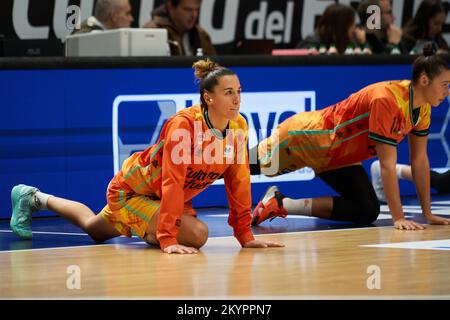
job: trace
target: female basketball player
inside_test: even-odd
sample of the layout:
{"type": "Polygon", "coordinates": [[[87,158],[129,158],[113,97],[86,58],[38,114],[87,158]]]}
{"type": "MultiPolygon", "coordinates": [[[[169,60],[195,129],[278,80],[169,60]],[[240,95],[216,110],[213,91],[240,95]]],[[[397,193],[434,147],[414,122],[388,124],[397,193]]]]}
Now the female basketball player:
{"type": "Polygon", "coordinates": [[[234,230],[234,235],[244,248],[283,247],[277,242],[255,240],[251,228],[251,205],[250,174],[246,149],[247,131],[247,123],[239,113],[241,86],[236,73],[209,60],[203,60],[194,63],[195,74],[200,83],[201,104],[180,111],[170,118],[163,127],[159,139],[156,144],[141,152],[134,153],[123,164],[122,169],[111,181],[107,190],[107,204],[97,216],[83,204],[42,193],[37,188],[23,185],[15,186],[12,191],[12,199],[13,211],[11,221],[12,230],[22,238],[31,238],[31,213],[43,209],[54,211],[81,228],[98,242],[122,235],[129,237],[134,233],[150,244],[159,245],[165,253],[195,253],[208,240],[208,226],[193,216],[183,213],[184,204],[223,175],[230,208],[228,221],[234,230]]]}
{"type": "Polygon", "coordinates": [[[275,186],[269,188],[253,212],[252,224],[257,225],[268,218],[285,217],[289,214],[298,215],[309,215],[321,218],[365,224],[369,224],[376,220],[379,214],[379,202],[367,174],[360,162],[377,155],[380,161],[381,175],[388,204],[395,228],[408,230],[423,229],[423,225],[405,219],[401,203],[396,171],[397,153],[396,145],[408,134],[412,172],[424,215],[429,224],[450,224],[450,220],[432,214],[430,204],[430,172],[427,154],[427,137],[430,124],[431,105],[438,106],[449,94],[450,73],[447,62],[427,48],[422,56],[418,57],[413,64],[412,80],[382,82],[370,85],[355,93],[341,102],[318,111],[300,113],[284,121],[271,136],[260,143],[258,147],[259,165],[252,166],[252,171],[259,168],[263,174],[270,176],[280,175],[304,167],[310,167],[315,171],[316,175],[338,192],[340,196],[309,199],[291,199],[283,196],[275,186]]]}

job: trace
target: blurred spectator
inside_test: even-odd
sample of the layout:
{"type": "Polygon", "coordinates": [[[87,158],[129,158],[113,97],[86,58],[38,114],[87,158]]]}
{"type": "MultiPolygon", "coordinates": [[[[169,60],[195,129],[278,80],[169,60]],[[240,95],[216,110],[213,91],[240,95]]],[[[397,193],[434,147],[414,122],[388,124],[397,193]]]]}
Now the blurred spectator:
{"type": "Polygon", "coordinates": [[[129,28],[134,19],[131,13],[131,8],[129,0],[99,0],[96,2],[94,16],[90,17],[81,23],[81,28],[74,30],[73,34],[80,33],[87,33],[96,30],[103,30],[123,28],[129,28]]]}
{"type": "Polygon", "coordinates": [[[396,18],[393,13],[392,8],[391,1],[387,0],[363,0],[359,5],[357,10],[361,23],[361,27],[365,29],[367,41],[371,49],[374,54],[387,53],[392,53],[394,49],[400,51],[397,53],[408,53],[408,50],[402,46],[401,40],[402,34],[402,30],[394,24],[396,18]],[[373,13],[367,13],[367,7],[374,5],[379,6],[381,15],[380,20],[380,29],[373,29],[367,25],[367,21],[372,14],[373,13]]]}
{"type": "Polygon", "coordinates": [[[325,45],[328,53],[337,53],[344,54],[347,48],[350,47],[362,45],[365,41],[365,33],[357,32],[355,28],[355,21],[356,15],[354,10],[350,6],[339,4],[332,4],[327,7],[320,19],[314,33],[311,34],[297,44],[297,48],[302,49],[312,49],[310,48],[323,49],[325,45]]]}
{"type": "Polygon", "coordinates": [[[213,45],[209,34],[203,28],[198,25],[198,17],[201,4],[201,0],[166,0],[164,4],[158,7],[152,12],[150,21],[143,26],[145,28],[164,28],[168,30],[168,34],[170,46],[171,55],[176,56],[185,56],[200,55],[211,56],[217,54],[213,45]]]}
{"type": "Polygon", "coordinates": [[[448,2],[446,8],[441,0],[424,0],[420,5],[414,17],[410,20],[408,22],[403,29],[403,33],[402,40],[403,44],[408,51],[412,53],[422,53],[423,47],[428,44],[432,45],[433,49],[439,53],[444,53],[449,51],[449,47],[442,34],[442,30],[446,20],[448,11],[448,2]]]}

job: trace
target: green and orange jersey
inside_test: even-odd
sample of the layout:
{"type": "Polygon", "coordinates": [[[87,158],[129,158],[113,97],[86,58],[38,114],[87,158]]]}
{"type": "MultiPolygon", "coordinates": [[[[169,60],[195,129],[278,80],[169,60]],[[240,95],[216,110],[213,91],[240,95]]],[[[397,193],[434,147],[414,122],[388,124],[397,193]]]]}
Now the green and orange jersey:
{"type": "Polygon", "coordinates": [[[278,171],[274,175],[286,173],[304,167],[312,167],[316,173],[351,164],[376,156],[375,145],[377,141],[396,146],[409,133],[421,136],[427,136],[430,124],[431,108],[430,104],[425,104],[413,110],[412,103],[412,88],[410,80],[381,82],[370,85],[353,94],[346,99],[336,104],[317,111],[299,113],[284,121],[271,136],[262,142],[258,148],[261,167],[268,166],[274,161],[274,157],[279,157],[278,171]]]}
{"type": "Polygon", "coordinates": [[[216,180],[223,176],[230,210],[228,222],[233,229],[235,238],[242,244],[254,239],[250,226],[251,220],[251,202],[250,175],[246,145],[248,133],[248,127],[244,118],[240,114],[236,120],[230,121],[225,135],[213,129],[205,110],[198,104],[178,112],[165,123],[156,144],[141,152],[137,152],[124,161],[122,169],[114,178],[125,194],[130,193],[153,196],[161,200],[157,228],[157,237],[162,248],[175,244],[185,203],[204,190],[216,180]]]}

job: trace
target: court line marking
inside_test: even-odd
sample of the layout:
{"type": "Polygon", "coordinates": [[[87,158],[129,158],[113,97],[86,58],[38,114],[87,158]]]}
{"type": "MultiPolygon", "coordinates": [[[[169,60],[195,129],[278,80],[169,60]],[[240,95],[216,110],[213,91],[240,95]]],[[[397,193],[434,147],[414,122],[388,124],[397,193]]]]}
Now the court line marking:
{"type": "MultiPolygon", "coordinates": [[[[51,247],[47,248],[36,248],[26,249],[4,250],[0,250],[0,254],[3,253],[19,252],[36,251],[51,250],[68,249],[88,247],[99,247],[103,246],[122,245],[126,245],[127,243],[123,244],[117,243],[112,243],[110,244],[93,244],[74,246],[51,247]]],[[[33,234],[41,234],[62,235],[89,236],[88,234],[82,233],[65,233],[61,232],[39,231],[33,231],[33,234]]],[[[12,230],[0,230],[0,233],[13,233],[12,230]]],[[[122,236],[117,237],[120,238],[126,238],[128,237],[122,236]]],[[[140,238],[136,236],[132,236],[132,238],[140,238]]],[[[31,240],[23,240],[26,241],[33,241],[31,240]]],[[[18,241],[22,241],[19,238],[18,241]]]]}
{"type": "Polygon", "coordinates": [[[381,248],[404,249],[410,249],[417,250],[415,249],[429,250],[433,250],[450,251],[450,239],[440,239],[438,240],[414,241],[405,242],[385,243],[365,245],[360,245],[360,247],[381,248]]]}
{"type": "Polygon", "coordinates": [[[34,251],[56,250],[66,249],[70,249],[88,247],[99,247],[117,245],[115,244],[94,244],[90,245],[71,246],[65,247],[56,247],[44,248],[26,249],[22,249],[10,250],[0,251],[0,254],[3,253],[25,252],[34,251]]]}
{"type": "MultiPolygon", "coordinates": [[[[28,249],[24,249],[8,250],[0,251],[0,254],[5,253],[21,252],[36,251],[55,250],[68,249],[73,249],[80,248],[89,247],[112,246],[122,246],[140,244],[145,244],[144,240],[137,242],[124,243],[100,244],[95,244],[75,246],[59,247],[42,248],[28,249]]],[[[292,235],[296,234],[313,233],[327,232],[340,231],[350,231],[370,229],[393,228],[393,226],[374,226],[372,227],[351,228],[347,228],[324,230],[318,230],[298,231],[278,233],[273,233],[261,234],[255,235],[255,237],[268,236],[282,235],[287,234],[292,235]]],[[[219,236],[217,237],[211,237],[207,239],[215,239],[234,238],[234,236],[219,236]]]]}
{"type": "MultiPolygon", "coordinates": [[[[256,237],[265,236],[269,235],[270,236],[280,235],[289,234],[289,235],[294,234],[315,233],[329,232],[344,231],[353,231],[360,230],[373,229],[394,228],[393,226],[374,226],[370,227],[350,228],[325,229],[323,230],[317,230],[297,231],[289,232],[277,233],[257,234],[253,235],[256,237]]],[[[227,238],[224,236],[220,237],[213,237],[216,238],[227,238]]]]}
{"type": "MultiPolygon", "coordinates": [[[[316,217],[312,216],[294,215],[290,215],[285,219],[296,219],[317,220],[327,220],[316,217]]],[[[390,213],[389,214],[385,213],[380,213],[376,221],[380,220],[384,220],[391,219],[392,217],[390,213]]],[[[228,214],[212,214],[210,215],[203,215],[206,217],[211,218],[215,218],[215,217],[219,218],[228,217],[228,214]]],[[[352,224],[351,222],[339,221],[334,221],[332,222],[338,224],[336,225],[348,224],[352,224]]],[[[406,215],[409,213],[405,211],[406,215]]]]}
{"type": "MultiPolygon", "coordinates": [[[[33,231],[33,234],[45,234],[62,235],[69,235],[84,236],[88,236],[88,234],[84,233],[76,233],[60,232],[42,231],[33,231]]],[[[11,230],[1,230],[0,228],[0,232],[7,233],[13,233],[13,231],[11,230]]]]}
{"type": "MultiPolygon", "coordinates": [[[[85,236],[90,236],[86,233],[71,233],[48,231],[32,231],[33,234],[43,234],[62,235],[68,235],[85,236]]],[[[0,229],[0,232],[7,233],[13,233],[13,231],[11,230],[4,230],[0,229]]],[[[134,235],[130,238],[139,238],[138,236],[134,236],[134,235]]],[[[118,236],[121,237],[127,238],[128,237],[122,236],[118,236]]]]}
{"type": "MultiPolygon", "coordinates": [[[[373,229],[382,229],[393,228],[393,226],[374,226],[370,227],[350,228],[324,229],[326,230],[315,230],[297,231],[277,233],[255,234],[255,238],[265,236],[275,236],[288,234],[291,235],[299,234],[318,233],[330,232],[347,231],[351,231],[373,229]]],[[[76,246],[60,247],[41,248],[31,249],[24,249],[10,250],[0,251],[0,253],[24,252],[31,251],[57,250],[64,249],[73,249],[87,247],[114,246],[123,246],[141,244],[145,244],[145,241],[137,241],[139,242],[134,242],[119,244],[121,243],[103,244],[96,244],[76,246]]],[[[234,238],[234,236],[219,236],[217,237],[211,237],[207,239],[217,239],[234,238]]],[[[427,223],[422,225],[428,225],[427,223]]]]}
{"type": "MultiPolygon", "coordinates": [[[[372,227],[343,228],[318,230],[314,230],[296,231],[288,232],[272,233],[271,235],[283,234],[290,233],[288,234],[295,233],[303,233],[322,232],[326,231],[327,232],[335,231],[354,230],[369,229],[380,228],[393,227],[391,226],[370,226],[372,227]]],[[[84,236],[88,236],[88,234],[80,233],[65,233],[46,231],[33,231],[33,234],[39,234],[62,235],[71,235],[84,236]]],[[[12,231],[10,230],[1,230],[0,228],[0,232],[7,233],[12,233],[12,231]]],[[[220,236],[216,237],[209,237],[212,238],[216,238],[233,237],[235,236],[220,236]]],[[[120,237],[115,237],[118,238],[129,238],[124,236],[118,236],[120,237]]],[[[263,235],[268,235],[266,234],[257,234],[254,236],[263,235]]],[[[134,236],[130,237],[133,238],[138,238],[140,237],[134,236]]]]}
{"type": "Polygon", "coordinates": [[[96,247],[115,246],[119,247],[122,246],[127,246],[131,244],[144,244],[148,245],[143,241],[139,242],[121,243],[94,244],[83,245],[75,246],[58,247],[40,248],[22,249],[8,250],[0,251],[0,254],[3,253],[23,252],[34,251],[57,250],[64,249],[74,249],[88,247],[93,247],[98,248],[96,247]]]}
{"type": "MultiPolygon", "coordinates": [[[[420,206],[418,205],[403,205],[403,211],[407,214],[422,214],[422,210],[420,206]]],[[[446,206],[433,206],[432,204],[431,209],[435,214],[442,215],[450,215],[450,207],[446,206]]],[[[380,206],[380,212],[390,212],[388,206],[384,204],[380,206]]]]}
{"type": "Polygon", "coordinates": [[[441,205],[450,205],[450,200],[444,200],[442,201],[438,201],[432,202],[432,204],[441,205]]]}
{"type": "MultiPolygon", "coordinates": [[[[345,231],[364,230],[368,229],[381,228],[393,228],[393,226],[373,226],[369,227],[349,228],[324,229],[322,230],[310,230],[300,231],[284,232],[261,234],[255,234],[255,237],[266,236],[273,236],[286,234],[290,234],[294,235],[296,234],[313,233],[328,232],[345,231]]],[[[52,250],[67,249],[89,247],[109,246],[141,244],[146,242],[140,241],[138,242],[134,242],[119,244],[120,243],[106,244],[96,244],[75,246],[61,247],[40,248],[30,249],[24,249],[10,250],[0,251],[0,253],[4,253],[24,251],[35,251],[52,250]]],[[[33,233],[38,234],[66,235],[89,236],[84,233],[73,233],[55,232],[37,231],[33,231],[33,233]]],[[[228,214],[217,214],[215,215],[203,215],[206,217],[228,217],[228,214]]],[[[233,238],[233,236],[219,236],[217,237],[211,237],[207,239],[214,239],[233,238]]],[[[8,233],[12,233],[12,230],[0,230],[0,232],[8,233]]],[[[381,220],[387,219],[385,214],[379,214],[384,216],[381,220]]],[[[305,217],[312,219],[319,219],[314,217],[305,217]]],[[[138,236],[132,236],[132,238],[139,238],[138,236]]]]}
{"type": "MultiPolygon", "coordinates": [[[[342,231],[352,231],[359,230],[376,229],[380,229],[393,228],[393,226],[374,226],[370,227],[332,229],[320,230],[296,231],[290,232],[276,233],[258,234],[254,234],[255,238],[263,236],[274,236],[287,234],[292,235],[298,234],[313,233],[333,232],[342,231]]],[[[133,242],[121,244],[120,243],[104,244],[96,244],[76,246],[62,247],[41,248],[31,249],[20,249],[14,250],[0,251],[0,254],[3,253],[21,252],[34,251],[57,250],[64,249],[73,249],[86,247],[90,247],[117,246],[123,246],[141,244],[145,244],[144,240],[137,242],[133,242]]],[[[219,236],[217,237],[211,237],[207,239],[215,239],[234,238],[234,236],[219,236]]],[[[427,223],[423,225],[428,225],[427,223]]]]}

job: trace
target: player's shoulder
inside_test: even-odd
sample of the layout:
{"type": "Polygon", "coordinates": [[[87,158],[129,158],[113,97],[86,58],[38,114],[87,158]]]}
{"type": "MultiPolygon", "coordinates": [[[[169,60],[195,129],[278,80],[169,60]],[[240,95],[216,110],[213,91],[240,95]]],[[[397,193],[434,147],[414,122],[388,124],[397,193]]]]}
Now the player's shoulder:
{"type": "Polygon", "coordinates": [[[388,101],[395,103],[401,98],[400,100],[409,100],[409,88],[410,80],[394,80],[392,81],[386,81],[375,83],[366,87],[365,89],[366,93],[370,96],[372,102],[382,100],[387,102],[388,101]]]}
{"type": "Polygon", "coordinates": [[[381,95],[389,93],[394,93],[397,95],[401,95],[403,96],[408,95],[410,87],[410,81],[408,80],[392,80],[390,81],[386,81],[380,82],[373,84],[372,89],[375,93],[379,93],[381,95]]]}
{"type": "Polygon", "coordinates": [[[195,118],[201,117],[202,111],[200,104],[195,104],[195,105],[183,109],[179,111],[174,115],[180,117],[188,118],[197,119],[195,118]]]}
{"type": "Polygon", "coordinates": [[[401,80],[389,80],[387,81],[383,81],[370,84],[363,88],[362,91],[380,92],[384,92],[391,89],[391,88],[400,87],[400,88],[406,84],[401,80]]]}
{"type": "Polygon", "coordinates": [[[193,106],[183,109],[174,114],[173,116],[168,119],[168,123],[169,122],[174,125],[187,126],[192,126],[193,122],[197,120],[197,121],[201,121],[202,115],[202,111],[200,105],[193,105],[193,106]]]}
{"type": "Polygon", "coordinates": [[[235,129],[242,129],[247,131],[248,129],[248,124],[245,118],[239,113],[236,119],[232,120],[231,123],[231,127],[233,127],[235,129]]]}

